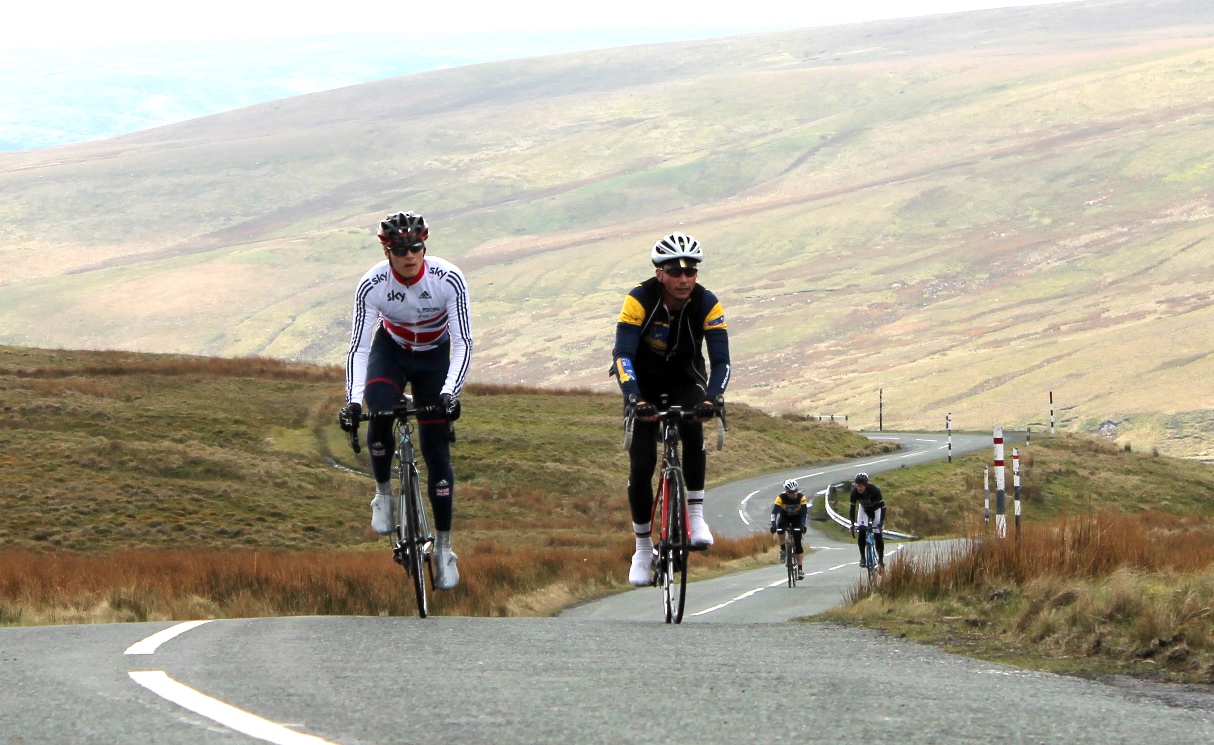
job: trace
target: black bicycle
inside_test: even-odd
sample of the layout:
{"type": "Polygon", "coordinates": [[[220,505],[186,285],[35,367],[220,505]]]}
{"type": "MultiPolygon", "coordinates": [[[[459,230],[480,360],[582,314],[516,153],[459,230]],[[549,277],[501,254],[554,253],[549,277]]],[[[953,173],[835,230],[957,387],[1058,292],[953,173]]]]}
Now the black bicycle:
{"type": "Polygon", "coordinates": [[[864,566],[867,570],[867,575],[869,582],[873,581],[879,570],[879,561],[874,536],[878,529],[871,526],[860,526],[859,529],[865,533],[864,566]]]}
{"type": "MultiPolygon", "coordinates": [[[[359,421],[367,421],[373,416],[393,416],[397,446],[395,458],[398,482],[393,519],[395,527],[391,535],[394,561],[406,569],[414,585],[419,618],[426,618],[428,614],[427,575],[434,588],[433,552],[435,540],[421,492],[421,485],[412,438],[414,429],[410,419],[423,417],[448,418],[442,406],[412,407],[412,397],[406,395],[390,414],[363,414],[359,421]]],[[[349,434],[351,446],[357,454],[360,450],[357,424],[349,434]]]]}
{"type": "MultiPolygon", "coordinates": [[[[682,421],[693,420],[698,417],[693,410],[685,410],[679,406],[667,406],[667,396],[663,395],[659,405],[662,409],[658,414],[662,432],[663,454],[661,473],[651,515],[651,525],[657,527],[657,539],[654,546],[653,585],[662,587],[666,623],[681,623],[684,613],[689,552],[707,548],[692,545],[690,540],[686,489],[678,452],[679,435],[678,424],[682,421]]],[[[718,420],[718,451],[724,446],[725,418],[723,402],[718,401],[716,413],[718,420]]],[[[626,421],[625,449],[631,444],[633,416],[630,412],[626,421]]]]}
{"type": "Polygon", "coordinates": [[[800,533],[803,531],[799,528],[779,528],[776,532],[782,535],[786,534],[784,545],[784,562],[787,570],[788,584],[788,588],[794,588],[798,580],[798,568],[794,551],[794,533],[800,533]]]}

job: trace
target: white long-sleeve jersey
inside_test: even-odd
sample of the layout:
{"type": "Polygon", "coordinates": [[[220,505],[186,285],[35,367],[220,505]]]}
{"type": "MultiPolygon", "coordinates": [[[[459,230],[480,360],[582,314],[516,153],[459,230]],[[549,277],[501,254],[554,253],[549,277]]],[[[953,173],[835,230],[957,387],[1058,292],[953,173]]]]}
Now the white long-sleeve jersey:
{"type": "Polygon", "coordinates": [[[458,396],[463,387],[469,368],[473,343],[466,283],[460,270],[448,261],[428,255],[416,277],[405,279],[395,272],[386,258],[362,276],[356,292],[351,342],[346,365],[346,384],[347,402],[362,402],[369,353],[376,326],[382,324],[387,333],[401,346],[412,351],[424,351],[438,347],[450,338],[451,344],[450,364],[442,392],[458,396]]]}

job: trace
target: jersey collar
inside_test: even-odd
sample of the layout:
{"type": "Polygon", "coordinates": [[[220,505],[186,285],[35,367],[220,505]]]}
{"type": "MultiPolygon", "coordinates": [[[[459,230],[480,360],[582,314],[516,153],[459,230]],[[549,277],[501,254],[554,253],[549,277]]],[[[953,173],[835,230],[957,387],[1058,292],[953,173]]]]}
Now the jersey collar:
{"type": "Polygon", "coordinates": [[[392,273],[395,279],[407,287],[415,284],[421,280],[424,276],[428,265],[424,259],[423,262],[416,275],[410,279],[408,279],[399,274],[395,269],[390,267],[392,273]]]}

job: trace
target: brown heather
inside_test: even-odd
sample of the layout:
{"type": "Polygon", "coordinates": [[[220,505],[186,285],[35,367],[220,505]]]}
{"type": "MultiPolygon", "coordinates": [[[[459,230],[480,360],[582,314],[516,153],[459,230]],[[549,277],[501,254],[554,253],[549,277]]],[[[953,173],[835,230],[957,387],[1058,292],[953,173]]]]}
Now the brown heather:
{"type": "Polygon", "coordinates": [[[1117,512],[1062,518],[1025,526],[1020,538],[997,539],[978,534],[930,556],[894,556],[883,579],[876,586],[858,585],[851,592],[851,605],[828,614],[828,618],[883,628],[980,656],[1065,672],[1111,672],[1148,673],[1168,679],[1214,683],[1214,521],[1200,516],[1184,517],[1153,511],[1133,515],[1117,512]]]}
{"type": "MultiPolygon", "coordinates": [[[[388,559],[386,543],[380,551],[155,551],[121,550],[105,555],[53,554],[16,550],[0,552],[0,624],[14,625],[330,614],[371,615],[412,615],[416,609],[406,573],[388,559]]],[[[473,545],[461,558],[462,584],[453,592],[432,594],[433,613],[481,616],[547,615],[574,601],[624,589],[621,573],[633,551],[630,541],[609,549],[574,546],[546,547],[508,545],[486,540],[473,545]]],[[[767,536],[755,536],[740,540],[719,540],[711,552],[697,555],[695,571],[703,576],[728,562],[768,550],[767,536]]]]}

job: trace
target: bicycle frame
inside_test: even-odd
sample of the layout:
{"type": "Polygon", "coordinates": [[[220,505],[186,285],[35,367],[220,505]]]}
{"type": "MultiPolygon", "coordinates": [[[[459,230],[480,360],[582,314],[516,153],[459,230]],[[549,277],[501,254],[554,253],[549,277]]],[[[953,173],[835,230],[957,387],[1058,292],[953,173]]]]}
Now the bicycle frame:
{"type": "Polygon", "coordinates": [[[678,452],[679,435],[678,422],[686,416],[681,407],[671,407],[658,415],[661,419],[663,448],[662,469],[651,515],[651,524],[658,527],[658,539],[655,545],[654,584],[662,586],[666,623],[681,623],[685,604],[688,553],[691,549],[685,487],[678,452]]]}
{"type": "Polygon", "coordinates": [[[878,554],[876,548],[874,536],[875,531],[872,526],[865,526],[861,528],[865,533],[865,562],[867,565],[868,578],[871,582],[878,569],[878,554]]]}
{"type": "Polygon", "coordinates": [[[785,538],[784,545],[785,564],[788,575],[788,587],[791,588],[795,587],[797,582],[797,569],[796,556],[794,552],[795,547],[794,532],[799,532],[800,528],[792,527],[793,528],[780,529],[776,532],[783,534],[785,538]]]}
{"type": "MultiPolygon", "coordinates": [[[[432,558],[435,540],[421,493],[420,480],[413,443],[414,428],[408,419],[417,415],[434,413],[433,407],[412,408],[412,396],[404,396],[391,413],[394,418],[393,429],[397,444],[395,456],[395,468],[398,484],[392,506],[394,527],[391,537],[394,561],[406,569],[414,585],[418,614],[422,618],[428,617],[428,602],[425,577],[429,574],[430,584],[434,585],[434,570],[432,558]]],[[[358,452],[357,426],[349,433],[352,447],[358,452]]],[[[358,421],[368,421],[372,415],[364,413],[358,421]]]]}

